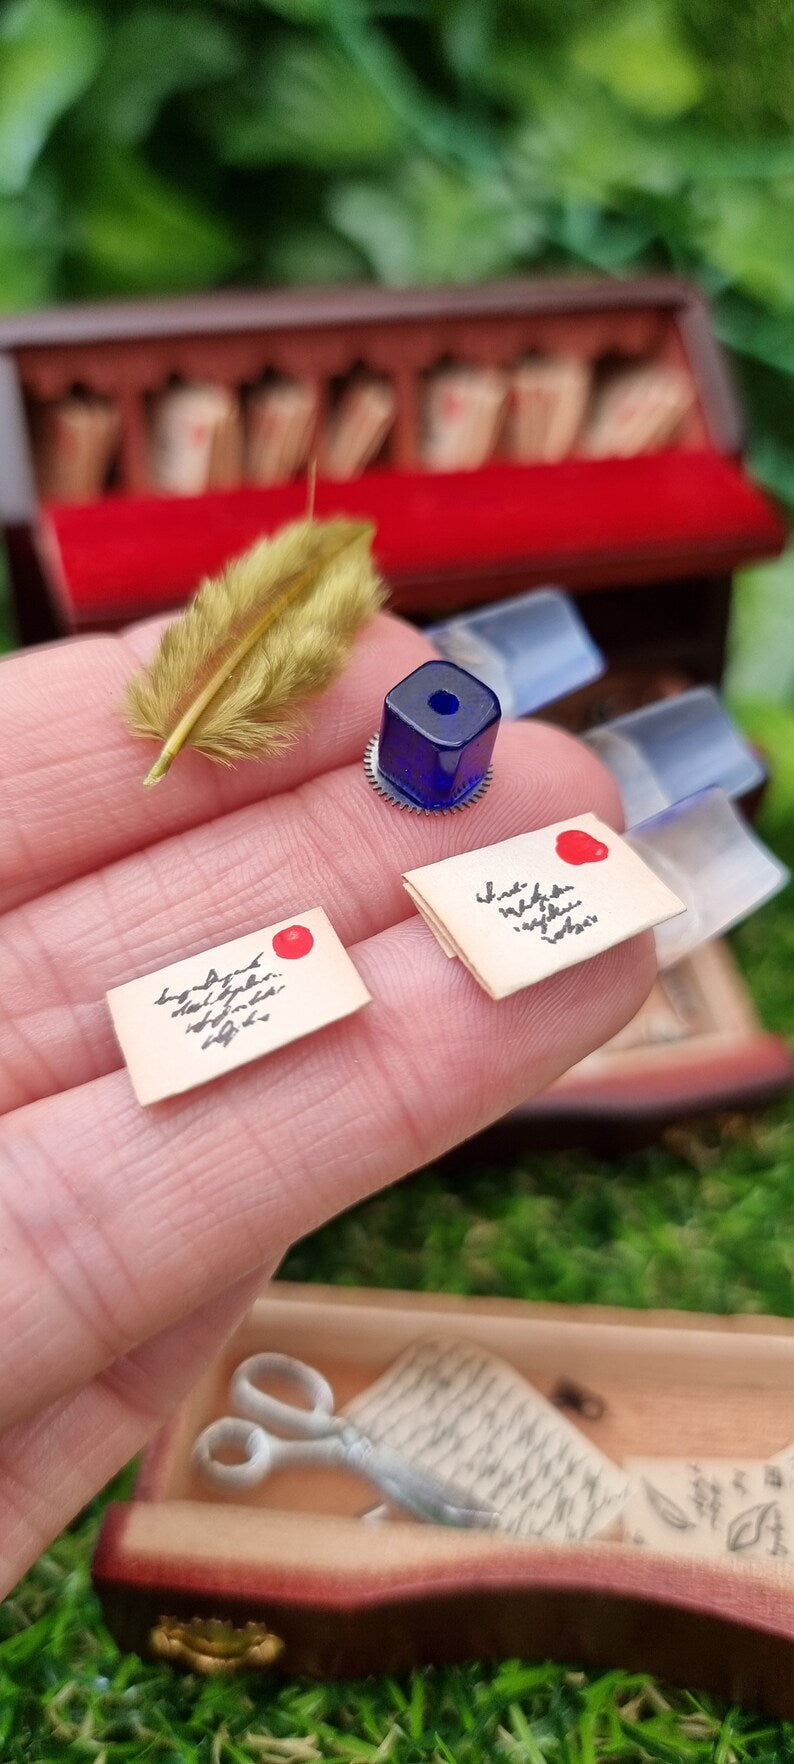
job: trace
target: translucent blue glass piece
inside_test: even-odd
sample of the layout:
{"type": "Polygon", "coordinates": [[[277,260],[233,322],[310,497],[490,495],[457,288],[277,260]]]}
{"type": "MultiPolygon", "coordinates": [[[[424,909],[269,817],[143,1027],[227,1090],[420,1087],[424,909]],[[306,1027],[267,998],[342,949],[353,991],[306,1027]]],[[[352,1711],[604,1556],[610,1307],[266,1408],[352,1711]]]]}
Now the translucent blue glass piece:
{"type": "Polygon", "coordinates": [[[742,737],[714,688],[703,686],[628,713],[588,732],[584,739],[609,768],[620,787],[627,827],[633,827],[665,808],[703,790],[718,787],[731,797],[740,797],[764,781],[764,767],[742,737]]]}
{"type": "Polygon", "coordinates": [[[449,661],[435,660],[425,663],[390,690],[385,699],[378,746],[378,768],[383,777],[418,806],[428,809],[448,807],[465,800],[481,783],[487,774],[501,715],[500,701],[490,687],[449,661]]]}
{"type": "Polygon", "coordinates": [[[532,590],[429,627],[426,634],[443,656],[474,673],[497,693],[504,715],[514,717],[527,715],[599,677],[605,670],[605,660],[587,630],[570,598],[560,589],[532,590]]]}
{"type": "Polygon", "coordinates": [[[659,967],[666,967],[691,954],[701,944],[727,931],[777,893],[789,879],[789,872],[753,832],[722,790],[710,790],[690,798],[643,823],[627,836],[627,842],[685,903],[688,911],[655,929],[659,967]]]}

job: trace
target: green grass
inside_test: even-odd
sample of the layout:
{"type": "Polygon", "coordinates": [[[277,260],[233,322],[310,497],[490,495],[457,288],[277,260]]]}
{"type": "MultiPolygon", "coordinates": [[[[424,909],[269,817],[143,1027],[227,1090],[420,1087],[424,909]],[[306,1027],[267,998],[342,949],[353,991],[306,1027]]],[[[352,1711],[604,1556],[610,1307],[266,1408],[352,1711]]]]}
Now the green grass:
{"type": "Polygon", "coordinates": [[[99,1624],[85,1588],[85,1552],[93,1521],[60,1542],[24,1587],[17,1609],[34,1620],[0,1643],[2,1760],[114,1760],[205,1761],[209,1764],[296,1764],[323,1759],[360,1764],[388,1759],[393,1764],[473,1764],[502,1758],[508,1764],[593,1764],[600,1759],[619,1764],[656,1760],[694,1764],[742,1764],[746,1759],[782,1763],[794,1756],[794,1727],[757,1718],[694,1693],[666,1691],[644,1676],[615,1671],[592,1677],[567,1666],[510,1661],[489,1669],[477,1666],[417,1672],[407,1679],[382,1678],[347,1684],[294,1682],[278,1687],[253,1679],[201,1681],[118,1655],[99,1624]]]}
{"type": "MultiPolygon", "coordinates": [[[[592,1764],[603,1761],[690,1760],[692,1764],[794,1761],[794,1726],[757,1718],[695,1692],[675,1691],[623,1671],[586,1675],[576,1665],[522,1662],[423,1672],[398,1680],[386,1677],[351,1684],[278,1682],[266,1678],[208,1683],[120,1655],[105,1631],[89,1581],[89,1561],[103,1503],[101,1499],[49,1550],[0,1609],[0,1760],[42,1764],[66,1756],[109,1764],[129,1758],[216,1764],[298,1764],[315,1759],[392,1760],[394,1764],[469,1764],[499,1758],[519,1764],[592,1764]]],[[[788,1103],[753,1121],[731,1118],[705,1130],[668,1133],[665,1142],[614,1164],[577,1153],[529,1156],[510,1168],[475,1164],[455,1177],[430,1169],[350,1213],[293,1249],[283,1273],[293,1278],[579,1302],[794,1314],[794,1107],[788,1103]]],[[[794,911],[789,893],[769,905],[735,935],[734,945],[768,1026],[789,1029],[794,911]]],[[[775,783],[765,807],[762,830],[786,861],[794,863],[794,715],[782,709],[744,705],[744,722],[775,757],[775,783]]],[[[129,1487],[129,1472],[113,1492],[129,1487]]]]}

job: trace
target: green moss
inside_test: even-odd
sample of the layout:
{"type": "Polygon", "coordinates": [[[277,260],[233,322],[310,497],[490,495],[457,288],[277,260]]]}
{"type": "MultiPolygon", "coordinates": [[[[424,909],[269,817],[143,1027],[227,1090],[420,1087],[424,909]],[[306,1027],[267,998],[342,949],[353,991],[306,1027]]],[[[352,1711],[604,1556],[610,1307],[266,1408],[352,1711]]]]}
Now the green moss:
{"type": "Polygon", "coordinates": [[[204,1680],[119,1655],[104,1628],[88,1585],[87,1560],[98,1522],[94,1511],[48,1553],[0,1613],[0,1743],[4,1764],[46,1764],[65,1757],[115,1764],[130,1759],[180,1764],[309,1764],[314,1760],[390,1760],[392,1764],[481,1764],[502,1758],[509,1764],[596,1764],[643,1764],[647,1759],[688,1760],[693,1764],[780,1764],[794,1758],[794,1725],[764,1720],[698,1693],[667,1690],[645,1676],[619,1671],[589,1675],[565,1665],[511,1661],[488,1667],[475,1665],[346,1683],[277,1682],[251,1676],[232,1681],[204,1680]]]}

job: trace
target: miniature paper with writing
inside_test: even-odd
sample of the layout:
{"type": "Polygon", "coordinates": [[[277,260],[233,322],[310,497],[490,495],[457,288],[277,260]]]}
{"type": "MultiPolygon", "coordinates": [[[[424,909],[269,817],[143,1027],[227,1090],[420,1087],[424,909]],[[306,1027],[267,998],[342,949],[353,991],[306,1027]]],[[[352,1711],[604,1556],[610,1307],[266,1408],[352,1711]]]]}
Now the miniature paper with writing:
{"type": "Polygon", "coordinates": [[[359,1010],[371,997],[322,908],[315,908],[156,971],[110,991],[106,998],[138,1101],[149,1104],[200,1085],[359,1010]]]}
{"type": "Polygon", "coordinates": [[[772,1558],[794,1567],[794,1469],[790,1457],[767,1461],[694,1458],[688,1460],[629,1458],[625,1465],[632,1484],[624,1518],[625,1541],[665,1553],[740,1561],[756,1558],[772,1558]]]}
{"type": "Polygon", "coordinates": [[[408,1349],[383,1376],[347,1406],[344,1412],[376,1444],[390,1447],[414,1465],[452,1485],[474,1505],[493,1509],[498,1528],[518,1536],[551,1542],[578,1541],[608,1532],[620,1517],[627,1492],[627,1477],[510,1365],[473,1344],[444,1338],[420,1341],[408,1349]]]}
{"type": "Polygon", "coordinates": [[[405,873],[403,884],[448,956],[457,956],[494,1000],[506,997],[684,911],[684,904],[612,829],[591,813],[405,873]]]}

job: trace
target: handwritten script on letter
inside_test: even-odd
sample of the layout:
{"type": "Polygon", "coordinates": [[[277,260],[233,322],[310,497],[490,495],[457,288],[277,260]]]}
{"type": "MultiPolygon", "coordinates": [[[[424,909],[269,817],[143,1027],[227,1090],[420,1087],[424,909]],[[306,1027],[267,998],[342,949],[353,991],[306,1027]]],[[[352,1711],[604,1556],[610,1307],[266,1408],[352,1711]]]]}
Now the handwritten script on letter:
{"type": "Polygon", "coordinates": [[[388,1372],[344,1411],[371,1438],[394,1449],[412,1463],[454,1485],[498,1514],[498,1528],[519,1536],[571,1542],[603,1534],[620,1516],[628,1487],[624,1473],[509,1365],[472,1343],[443,1339],[419,1342],[407,1350],[388,1372]]]}
{"type": "Polygon", "coordinates": [[[264,953],[260,951],[250,962],[221,976],[213,966],[209,968],[206,978],[179,992],[169,992],[166,984],[153,1002],[158,1007],[176,1006],[170,1013],[171,1019],[196,1017],[196,1021],[185,1022],[185,1033],[206,1036],[199,1045],[205,1050],[216,1044],[227,1048],[241,1031],[270,1020],[270,1011],[262,1012],[262,1005],[285,990],[281,973],[260,971],[264,953]]]}
{"type": "Polygon", "coordinates": [[[370,994],[322,908],[310,908],[300,914],[178,961],[112,989],[107,996],[112,1019],[138,1101],[147,1105],[192,1089],[353,1014],[369,1001],[370,994]]]}
{"type": "Polygon", "coordinates": [[[537,880],[527,897],[528,882],[517,882],[497,894],[493,882],[488,880],[483,893],[477,893],[475,899],[479,904],[488,905],[495,903],[500,914],[505,919],[516,919],[512,929],[517,933],[539,931],[542,942],[557,944],[566,936],[578,936],[589,927],[598,923],[597,915],[591,914],[577,921],[571,916],[582,907],[582,899],[572,900],[566,898],[576,892],[574,885],[553,883],[545,892],[537,880]],[[501,906],[500,902],[514,900],[513,905],[501,906]]]}
{"type": "Polygon", "coordinates": [[[402,881],[447,956],[461,960],[492,999],[501,1000],[560,971],[581,962],[683,911],[683,903],[625,841],[590,813],[407,872],[402,881]]]}
{"type": "Polygon", "coordinates": [[[781,1459],[768,1461],[697,1459],[631,1459],[626,1461],[632,1484],[625,1517],[626,1540],[640,1547],[700,1557],[727,1557],[739,1560],[760,1556],[794,1561],[794,1476],[791,1464],[781,1459]]]}

